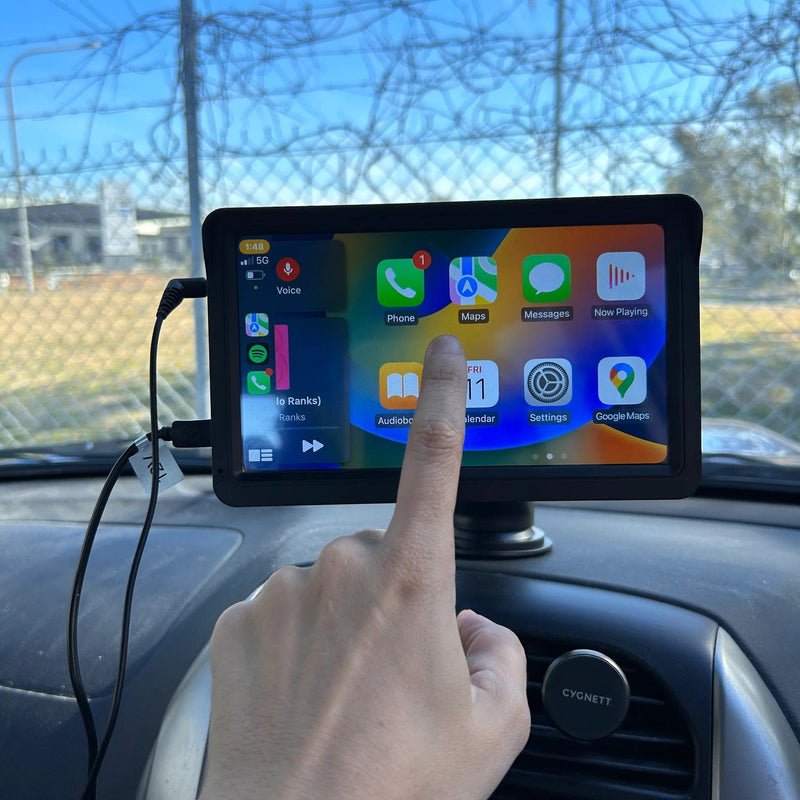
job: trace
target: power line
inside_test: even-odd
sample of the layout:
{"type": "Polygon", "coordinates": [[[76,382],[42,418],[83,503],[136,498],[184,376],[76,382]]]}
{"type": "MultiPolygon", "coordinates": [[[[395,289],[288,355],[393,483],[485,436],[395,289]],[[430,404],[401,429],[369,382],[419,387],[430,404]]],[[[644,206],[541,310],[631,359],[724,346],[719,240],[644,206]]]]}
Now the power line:
{"type": "MultiPolygon", "coordinates": [[[[494,27],[481,17],[433,18],[419,13],[425,2],[404,3],[402,9],[372,0],[351,3],[345,19],[337,2],[290,14],[275,6],[254,15],[234,12],[198,18],[207,56],[202,112],[207,122],[203,159],[278,157],[302,158],[440,146],[446,129],[448,143],[520,148],[527,140],[547,141],[554,165],[561,161],[560,149],[553,150],[554,78],[563,87],[557,137],[572,149],[604,144],[613,132],[662,138],[665,129],[698,125],[703,103],[712,109],[716,123],[733,126],[747,120],[736,101],[768,70],[780,67],[779,54],[763,47],[756,62],[747,53],[753,31],[781,31],[789,23],[785,17],[758,19],[742,15],[715,21],[698,16],[688,22],[675,13],[663,27],[638,21],[617,25],[600,10],[596,18],[573,20],[565,26],[560,60],[551,36],[530,38],[494,27]],[[358,95],[364,106],[360,117],[347,107],[349,124],[335,124],[335,115],[317,101],[318,93],[358,95]],[[313,81],[334,71],[330,65],[346,57],[360,59],[358,79],[313,81]],[[406,13],[410,32],[402,43],[390,38],[381,24],[395,13],[406,13]],[[267,128],[272,141],[268,149],[248,141],[264,137],[267,128]],[[447,25],[456,38],[447,38],[433,28],[447,25]],[[637,86],[632,76],[643,70],[645,75],[637,86]],[[290,73],[287,68],[301,63],[306,69],[290,73]],[[677,39],[688,31],[699,38],[677,39]],[[242,103],[253,104],[242,117],[242,103]],[[713,35],[727,37],[723,47],[713,35]]],[[[86,36],[105,35],[110,67],[79,76],[52,76],[15,84],[33,87],[74,83],[95,91],[95,102],[74,107],[74,97],[59,108],[17,116],[18,121],[38,122],[85,116],[91,119],[154,110],[159,118],[148,125],[152,151],[167,153],[146,164],[170,165],[180,151],[178,128],[181,108],[174,95],[127,103],[111,98],[101,104],[103,82],[113,77],[172,75],[172,61],[137,65],[136,59],[159,57],[156,46],[176,34],[177,16],[172,12],[157,12],[139,17],[116,32],[100,25],[86,36]],[[122,53],[122,44],[141,36],[136,54],[122,53]]],[[[87,134],[83,161],[73,165],[72,173],[100,172],[113,162],[93,163],[87,134]]],[[[66,175],[67,166],[41,164],[30,175],[66,175]]],[[[760,115],[761,120],[785,120],[784,115],[760,115]]],[[[145,165],[130,153],[135,168],[145,165]]]]}

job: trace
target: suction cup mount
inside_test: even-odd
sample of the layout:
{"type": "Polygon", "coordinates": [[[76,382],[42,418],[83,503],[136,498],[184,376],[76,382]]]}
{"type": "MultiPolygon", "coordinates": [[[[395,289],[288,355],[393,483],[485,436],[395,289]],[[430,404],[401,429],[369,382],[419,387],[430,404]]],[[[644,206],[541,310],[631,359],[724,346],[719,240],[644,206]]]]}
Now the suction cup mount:
{"type": "Polygon", "coordinates": [[[459,502],[454,511],[455,551],[458,558],[493,559],[527,557],[542,555],[552,550],[552,542],[541,529],[533,526],[534,512],[532,503],[511,501],[507,502],[459,502]]]}

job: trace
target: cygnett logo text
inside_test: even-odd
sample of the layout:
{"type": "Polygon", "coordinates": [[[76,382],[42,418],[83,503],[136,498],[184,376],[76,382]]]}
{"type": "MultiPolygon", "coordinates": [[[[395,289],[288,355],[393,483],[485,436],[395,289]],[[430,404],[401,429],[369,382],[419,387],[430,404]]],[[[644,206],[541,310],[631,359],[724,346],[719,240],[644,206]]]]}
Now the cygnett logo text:
{"type": "Polygon", "coordinates": [[[566,698],[590,703],[599,705],[610,706],[612,703],[612,698],[580,690],[576,690],[568,688],[564,688],[562,691],[562,695],[566,698]]]}

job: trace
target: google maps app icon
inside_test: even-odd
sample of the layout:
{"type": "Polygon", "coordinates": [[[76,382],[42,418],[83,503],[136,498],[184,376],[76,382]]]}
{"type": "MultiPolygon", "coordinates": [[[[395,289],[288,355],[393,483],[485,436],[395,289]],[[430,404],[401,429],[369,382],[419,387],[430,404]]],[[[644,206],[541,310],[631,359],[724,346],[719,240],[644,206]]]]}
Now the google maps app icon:
{"type": "Polygon", "coordinates": [[[647,367],[643,358],[636,356],[611,356],[600,360],[598,367],[598,396],[600,401],[608,406],[638,404],[645,401],[647,394],[647,367]]]}

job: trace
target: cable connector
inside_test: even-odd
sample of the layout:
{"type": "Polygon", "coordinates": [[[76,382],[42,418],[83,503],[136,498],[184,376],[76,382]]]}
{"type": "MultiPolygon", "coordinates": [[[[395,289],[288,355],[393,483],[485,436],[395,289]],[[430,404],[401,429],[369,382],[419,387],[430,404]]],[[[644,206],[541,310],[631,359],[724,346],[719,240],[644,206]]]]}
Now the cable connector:
{"type": "Polygon", "coordinates": [[[179,420],[173,421],[170,427],[171,441],[174,447],[179,448],[198,448],[211,446],[211,419],[204,419],[202,420],[179,420]]]}
{"type": "MultiPolygon", "coordinates": [[[[148,432],[141,434],[133,443],[137,450],[141,450],[143,446],[149,443],[152,438],[152,434],[149,430],[148,432]]],[[[165,441],[171,441],[172,431],[170,426],[162,426],[158,432],[158,439],[165,441]]]]}
{"type": "MultiPolygon", "coordinates": [[[[158,439],[171,443],[176,448],[198,448],[211,446],[211,419],[201,420],[175,420],[171,425],[161,427],[158,432],[158,439]]],[[[152,436],[149,431],[139,436],[133,443],[136,449],[140,450],[145,446],[149,446],[152,436]]]]}
{"type": "Polygon", "coordinates": [[[201,298],[207,295],[207,282],[205,278],[180,278],[170,280],[163,293],[156,313],[156,317],[163,320],[186,298],[201,298]]]}

